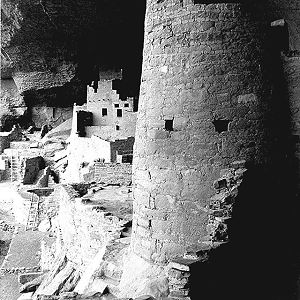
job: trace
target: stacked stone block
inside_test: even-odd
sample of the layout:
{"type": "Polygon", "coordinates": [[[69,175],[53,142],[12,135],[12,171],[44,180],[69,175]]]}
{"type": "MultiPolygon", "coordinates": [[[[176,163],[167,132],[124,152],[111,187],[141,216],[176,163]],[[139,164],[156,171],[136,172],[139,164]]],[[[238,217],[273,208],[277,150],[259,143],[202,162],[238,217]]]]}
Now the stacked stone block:
{"type": "MultiPolygon", "coordinates": [[[[223,211],[209,206],[216,200],[220,202],[220,206],[226,205],[221,196],[222,186],[218,187],[212,184],[220,177],[220,171],[225,168],[229,168],[232,162],[242,160],[255,164],[264,164],[268,162],[267,134],[264,123],[269,97],[267,84],[263,85],[262,59],[265,24],[261,18],[259,10],[252,7],[250,12],[247,7],[240,3],[196,4],[192,0],[150,1],[147,4],[142,78],[133,165],[134,196],[135,200],[133,226],[133,233],[131,247],[133,252],[147,260],[162,264],[175,257],[182,255],[190,245],[211,242],[211,235],[214,231],[211,226],[217,218],[225,218],[223,211]],[[220,193],[217,197],[215,187],[220,193]]],[[[224,222],[220,221],[217,230],[221,236],[221,228],[224,222]]]]}
{"type": "Polygon", "coordinates": [[[128,163],[125,164],[107,163],[95,162],[92,172],[94,176],[93,175],[92,180],[98,182],[102,182],[106,184],[132,185],[131,184],[132,180],[132,165],[128,163]]]}

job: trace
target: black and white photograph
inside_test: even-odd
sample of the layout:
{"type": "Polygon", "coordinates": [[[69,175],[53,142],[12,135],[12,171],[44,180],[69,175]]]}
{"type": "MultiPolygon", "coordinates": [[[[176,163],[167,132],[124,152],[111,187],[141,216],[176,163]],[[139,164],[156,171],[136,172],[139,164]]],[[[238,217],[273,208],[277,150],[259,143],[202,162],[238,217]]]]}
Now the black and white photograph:
{"type": "Polygon", "coordinates": [[[0,156],[0,300],[300,300],[300,0],[0,0],[1,13],[0,156]]]}

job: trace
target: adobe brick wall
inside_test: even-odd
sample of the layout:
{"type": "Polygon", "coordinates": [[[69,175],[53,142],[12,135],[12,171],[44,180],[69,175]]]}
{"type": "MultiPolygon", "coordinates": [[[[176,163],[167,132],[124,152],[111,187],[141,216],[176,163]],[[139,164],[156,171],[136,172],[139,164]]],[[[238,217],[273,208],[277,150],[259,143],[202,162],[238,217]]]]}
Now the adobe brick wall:
{"type": "Polygon", "coordinates": [[[149,0],[147,4],[142,78],[134,154],[133,169],[134,198],[135,204],[131,250],[144,259],[160,263],[164,263],[174,256],[183,254],[188,246],[212,242],[207,228],[210,221],[207,209],[214,194],[213,183],[219,178],[221,169],[228,167],[234,161],[244,160],[258,164],[267,162],[268,154],[264,124],[265,113],[268,109],[268,84],[263,85],[262,60],[265,26],[264,21],[259,19],[259,12],[252,8],[253,14],[247,12],[247,8],[238,3],[196,4],[190,0],[181,1],[177,0],[163,1],[149,0]],[[165,120],[170,127],[165,130],[165,120]]]}

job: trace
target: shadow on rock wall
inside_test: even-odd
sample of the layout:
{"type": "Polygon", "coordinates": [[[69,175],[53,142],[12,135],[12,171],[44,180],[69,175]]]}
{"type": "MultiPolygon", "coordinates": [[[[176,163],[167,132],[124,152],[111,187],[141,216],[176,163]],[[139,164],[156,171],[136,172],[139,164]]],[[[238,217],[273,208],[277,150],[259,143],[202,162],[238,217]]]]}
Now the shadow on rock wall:
{"type": "Polygon", "coordinates": [[[291,117],[285,80],[283,74],[279,48],[274,46],[275,36],[270,40],[268,55],[265,61],[266,73],[273,84],[272,103],[272,109],[266,117],[266,125],[269,130],[269,139],[268,150],[271,154],[270,163],[263,166],[247,165],[248,170],[239,189],[239,193],[233,211],[233,215],[228,227],[229,242],[212,251],[209,260],[205,263],[195,265],[192,270],[191,283],[192,299],[199,299],[198,295],[208,300],[226,299],[235,300],[239,299],[286,300],[298,300],[300,296],[299,274],[300,270],[299,223],[299,190],[297,190],[297,171],[294,140],[290,129],[291,117]]]}

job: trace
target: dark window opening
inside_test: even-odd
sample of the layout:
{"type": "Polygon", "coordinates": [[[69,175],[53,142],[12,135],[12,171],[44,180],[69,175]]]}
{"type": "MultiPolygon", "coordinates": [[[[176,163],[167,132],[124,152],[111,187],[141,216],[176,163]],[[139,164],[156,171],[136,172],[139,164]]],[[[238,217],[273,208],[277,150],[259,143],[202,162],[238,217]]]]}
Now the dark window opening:
{"type": "Polygon", "coordinates": [[[122,163],[128,163],[132,164],[133,159],[133,155],[131,154],[127,155],[122,155],[122,163]]]}
{"type": "Polygon", "coordinates": [[[165,120],[165,130],[169,131],[173,131],[174,130],[173,127],[173,120],[165,120]]]}
{"type": "Polygon", "coordinates": [[[120,126],[118,125],[116,125],[116,130],[120,130],[120,126]]]}
{"type": "Polygon", "coordinates": [[[129,103],[125,103],[124,106],[125,107],[129,107],[129,103]]]}
{"type": "Polygon", "coordinates": [[[119,104],[115,103],[114,106],[114,107],[118,108],[116,107],[119,107],[119,104]]]}
{"type": "Polygon", "coordinates": [[[215,120],[212,122],[215,127],[215,130],[219,133],[223,132],[228,131],[229,124],[230,120],[226,120],[218,119],[219,120],[215,120]]]}
{"type": "Polygon", "coordinates": [[[102,108],[102,116],[107,116],[108,112],[107,113],[107,108],[102,108]]]}
{"type": "Polygon", "coordinates": [[[117,109],[117,117],[122,117],[122,109],[117,109]]]}

